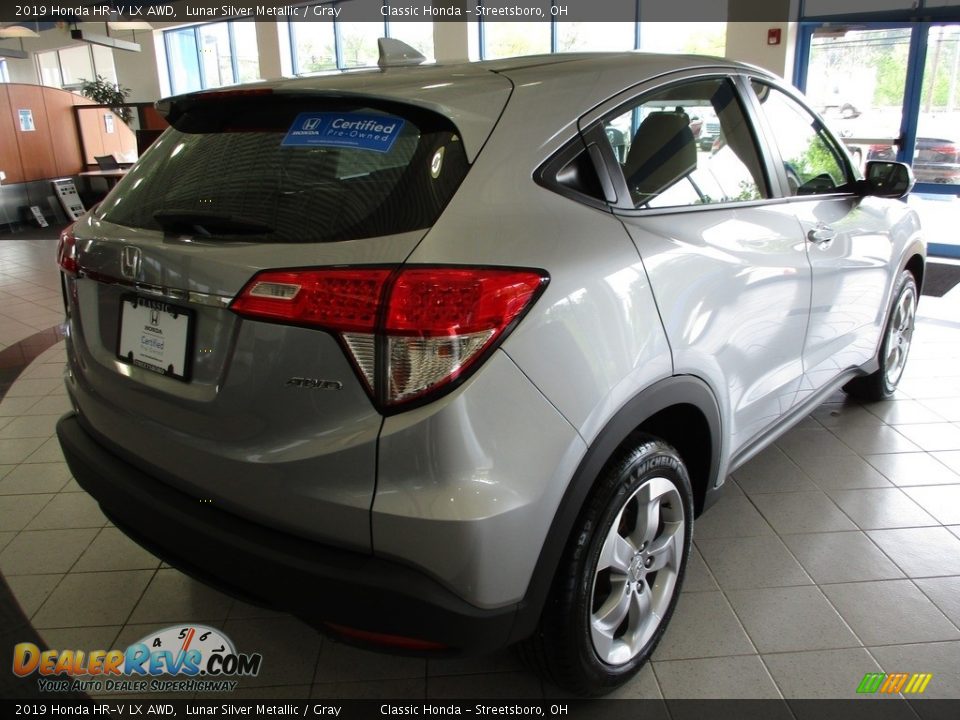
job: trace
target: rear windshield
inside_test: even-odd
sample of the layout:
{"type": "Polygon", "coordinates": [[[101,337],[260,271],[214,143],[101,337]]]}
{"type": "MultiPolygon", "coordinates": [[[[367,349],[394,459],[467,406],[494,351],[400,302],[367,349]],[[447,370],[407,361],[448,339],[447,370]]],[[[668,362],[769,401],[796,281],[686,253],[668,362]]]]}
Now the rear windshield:
{"type": "Polygon", "coordinates": [[[434,223],[469,169],[463,146],[455,128],[447,119],[431,112],[394,103],[372,105],[319,99],[270,98],[202,101],[173,114],[173,125],[151,147],[100,207],[99,218],[122,226],[257,242],[328,242],[379,236],[426,228],[434,223]]]}

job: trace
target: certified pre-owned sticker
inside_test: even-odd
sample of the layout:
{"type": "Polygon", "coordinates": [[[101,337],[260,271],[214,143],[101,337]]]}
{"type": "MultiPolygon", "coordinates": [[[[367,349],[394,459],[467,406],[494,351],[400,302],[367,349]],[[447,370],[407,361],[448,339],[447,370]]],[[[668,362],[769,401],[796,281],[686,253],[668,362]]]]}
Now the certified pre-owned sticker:
{"type": "Polygon", "coordinates": [[[361,113],[324,113],[306,112],[298,115],[283,140],[282,146],[316,146],[354,148],[384,153],[389,152],[404,127],[405,121],[399,117],[361,113]]]}

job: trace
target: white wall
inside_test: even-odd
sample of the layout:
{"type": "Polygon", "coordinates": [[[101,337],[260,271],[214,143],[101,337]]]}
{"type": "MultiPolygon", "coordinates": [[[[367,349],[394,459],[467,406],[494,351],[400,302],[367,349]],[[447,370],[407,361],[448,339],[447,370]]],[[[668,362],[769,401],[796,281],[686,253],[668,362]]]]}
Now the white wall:
{"type": "Polygon", "coordinates": [[[730,59],[744,62],[759,66],[789,80],[792,76],[796,44],[796,23],[778,22],[730,22],[727,26],[726,51],[725,56],[730,59]],[[779,45],[767,45],[768,30],[775,28],[781,29],[781,41],[779,45]]]}
{"type": "MultiPolygon", "coordinates": [[[[438,63],[447,63],[464,62],[469,59],[469,42],[468,35],[472,24],[458,21],[442,21],[433,23],[434,49],[434,57],[438,63]]],[[[459,6],[464,12],[468,6],[468,0],[452,0],[441,3],[445,6],[459,6]]]]}
{"type": "MultiPolygon", "coordinates": [[[[5,58],[10,82],[13,83],[38,84],[38,80],[35,62],[32,55],[27,59],[23,59],[5,58]]],[[[0,40],[0,47],[19,50],[20,46],[18,40],[0,40]]],[[[23,49],[26,51],[31,51],[30,45],[35,41],[32,39],[24,39],[23,49]]]]}
{"type": "Polygon", "coordinates": [[[280,39],[281,28],[277,22],[258,22],[256,32],[259,57],[259,74],[261,79],[275,79],[283,77],[283,72],[284,63],[282,58],[283,48],[289,47],[289,42],[281,44],[280,39]]]}
{"type": "Polygon", "coordinates": [[[730,59],[754,64],[788,79],[792,77],[796,45],[797,23],[782,21],[756,22],[749,19],[765,15],[783,18],[797,17],[799,0],[728,0],[727,16],[728,24],[725,56],[730,59]],[[772,29],[780,29],[781,39],[779,45],[767,45],[768,31],[772,29]]]}
{"type": "Polygon", "coordinates": [[[118,38],[141,44],[141,53],[118,50],[113,50],[118,83],[122,87],[130,89],[129,101],[134,102],[152,102],[160,98],[160,87],[157,68],[155,43],[162,43],[162,38],[159,33],[147,31],[134,32],[125,31],[110,33],[118,38]]]}
{"type": "MultiPolygon", "coordinates": [[[[141,43],[142,51],[138,53],[114,49],[113,56],[119,84],[131,88],[130,101],[154,101],[159,95],[152,32],[136,32],[136,42],[141,43]]],[[[23,49],[32,54],[27,60],[8,59],[8,69],[11,82],[17,83],[40,84],[36,63],[35,53],[77,46],[83,46],[87,44],[71,38],[69,30],[64,27],[41,31],[39,38],[23,38],[23,49]]],[[[105,35],[107,31],[103,22],[91,23],[81,23],[77,26],[86,33],[105,35]]],[[[133,33],[128,32],[111,32],[112,36],[125,40],[133,40],[133,33]]],[[[0,45],[19,49],[19,41],[7,40],[0,45]]]]}

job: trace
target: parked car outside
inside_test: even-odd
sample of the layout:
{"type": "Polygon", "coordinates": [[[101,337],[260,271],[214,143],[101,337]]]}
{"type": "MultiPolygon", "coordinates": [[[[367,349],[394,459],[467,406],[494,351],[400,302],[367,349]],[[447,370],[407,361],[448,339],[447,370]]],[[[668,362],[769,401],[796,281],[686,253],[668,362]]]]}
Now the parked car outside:
{"type": "Polygon", "coordinates": [[[575,693],[602,694],[623,683],[651,656],[677,605],[697,517],[716,499],[726,477],[841,387],[866,400],[891,397],[906,365],[926,256],[917,215],[900,200],[910,189],[909,169],[893,162],[871,163],[864,179],[799,94],[757,68],[710,58],[619,53],[529,57],[455,66],[408,67],[264,83],[176,97],[158,104],[171,125],[100,205],[63,233],[58,254],[67,312],[67,388],[74,410],[57,425],[60,442],[74,476],[118,527],[177,568],[246,599],[293,613],[339,639],[433,657],[482,652],[516,643],[549,678],[575,693]],[[719,126],[716,153],[699,152],[690,119],[713,114],[719,126]]]}
{"type": "MultiPolygon", "coordinates": [[[[960,146],[955,141],[939,137],[918,137],[913,161],[911,165],[917,182],[945,184],[960,184],[960,146]]],[[[897,153],[895,146],[883,144],[875,144],[870,146],[868,153],[868,160],[895,160],[897,153]]]]}

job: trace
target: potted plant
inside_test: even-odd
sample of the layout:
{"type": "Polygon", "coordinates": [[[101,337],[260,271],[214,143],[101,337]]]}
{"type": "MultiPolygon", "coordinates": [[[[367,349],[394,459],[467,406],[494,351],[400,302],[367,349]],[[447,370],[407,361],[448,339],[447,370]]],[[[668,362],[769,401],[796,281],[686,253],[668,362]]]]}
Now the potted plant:
{"type": "Polygon", "coordinates": [[[82,80],[80,91],[83,96],[93,100],[100,105],[106,105],[128,125],[132,118],[132,109],[125,105],[127,97],[131,92],[129,88],[123,88],[98,74],[95,80],[82,80]]]}

